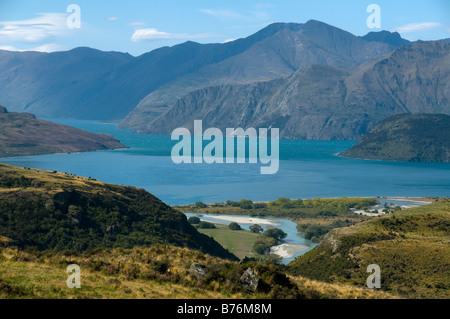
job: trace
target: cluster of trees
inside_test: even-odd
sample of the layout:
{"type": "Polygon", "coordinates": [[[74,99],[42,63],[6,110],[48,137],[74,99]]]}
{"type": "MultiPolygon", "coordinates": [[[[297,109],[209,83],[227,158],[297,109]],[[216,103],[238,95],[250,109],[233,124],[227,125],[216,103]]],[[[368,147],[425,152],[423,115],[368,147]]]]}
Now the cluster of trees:
{"type": "Polygon", "coordinates": [[[280,229],[274,228],[270,228],[263,232],[261,236],[258,237],[253,246],[253,250],[257,253],[261,255],[265,255],[269,252],[271,247],[279,244],[283,241],[282,240],[288,235],[280,229]]]}
{"type": "Polygon", "coordinates": [[[327,233],[331,230],[335,228],[345,227],[354,224],[347,219],[343,221],[338,220],[326,225],[312,224],[308,223],[304,224],[297,224],[297,230],[301,232],[304,238],[316,243],[320,242],[327,233]]]}
{"type": "MultiPolygon", "coordinates": [[[[216,203],[210,206],[220,208],[226,206],[236,208],[239,210],[233,210],[227,209],[223,211],[228,214],[242,214],[241,210],[245,210],[245,213],[257,216],[271,216],[295,218],[322,218],[351,215],[352,213],[351,209],[364,210],[378,203],[376,199],[364,198],[338,198],[326,199],[318,198],[302,200],[303,199],[290,199],[285,197],[281,197],[276,200],[265,203],[255,203],[248,199],[243,199],[239,201],[233,201],[229,200],[225,203],[220,205],[216,203]]],[[[205,208],[208,206],[202,202],[198,202],[193,206],[196,208],[205,208]]],[[[218,209],[215,213],[222,213],[218,209]]]]}
{"type": "Polygon", "coordinates": [[[7,174],[1,174],[0,179],[0,187],[12,188],[25,187],[30,187],[32,184],[32,180],[24,177],[25,176],[19,176],[21,177],[15,176],[11,176],[7,174]]]}
{"type": "Polygon", "coordinates": [[[188,220],[190,224],[194,225],[194,227],[202,229],[215,229],[216,227],[214,224],[206,221],[201,221],[199,217],[195,216],[191,216],[193,217],[189,217],[188,220]]]}
{"type": "Polygon", "coordinates": [[[304,200],[300,199],[293,200],[283,197],[268,203],[268,207],[273,209],[275,211],[287,210],[288,211],[303,213],[311,215],[328,216],[332,217],[333,216],[344,215],[350,212],[350,208],[361,209],[365,209],[378,203],[375,199],[365,198],[345,198],[327,199],[317,198],[304,200]]]}

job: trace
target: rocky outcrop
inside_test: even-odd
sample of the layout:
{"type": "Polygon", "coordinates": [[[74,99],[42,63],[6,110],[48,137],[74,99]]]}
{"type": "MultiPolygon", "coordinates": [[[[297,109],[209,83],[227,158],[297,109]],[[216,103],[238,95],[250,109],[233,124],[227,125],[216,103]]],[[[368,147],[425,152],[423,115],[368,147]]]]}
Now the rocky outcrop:
{"type": "Polygon", "coordinates": [[[240,278],[240,282],[243,286],[248,292],[253,293],[255,292],[258,286],[259,278],[252,269],[253,268],[248,268],[243,274],[240,278]]]}
{"type": "Polygon", "coordinates": [[[189,273],[197,279],[200,279],[206,276],[207,272],[206,266],[203,265],[196,262],[193,262],[190,267],[189,272],[189,273]]]}

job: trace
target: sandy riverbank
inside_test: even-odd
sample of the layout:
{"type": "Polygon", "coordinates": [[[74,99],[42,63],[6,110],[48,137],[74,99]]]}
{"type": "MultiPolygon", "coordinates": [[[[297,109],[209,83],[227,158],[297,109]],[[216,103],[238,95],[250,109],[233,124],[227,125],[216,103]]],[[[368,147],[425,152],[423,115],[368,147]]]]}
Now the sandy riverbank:
{"type": "Polygon", "coordinates": [[[308,246],[303,245],[299,245],[287,243],[271,247],[270,252],[271,254],[275,254],[283,258],[290,258],[292,257],[299,252],[300,252],[309,248],[308,246]]]}
{"type": "Polygon", "coordinates": [[[227,221],[230,222],[235,222],[239,224],[256,224],[270,226],[277,226],[281,225],[278,222],[271,220],[260,218],[247,217],[237,216],[226,216],[208,215],[204,215],[212,219],[227,221]]]}

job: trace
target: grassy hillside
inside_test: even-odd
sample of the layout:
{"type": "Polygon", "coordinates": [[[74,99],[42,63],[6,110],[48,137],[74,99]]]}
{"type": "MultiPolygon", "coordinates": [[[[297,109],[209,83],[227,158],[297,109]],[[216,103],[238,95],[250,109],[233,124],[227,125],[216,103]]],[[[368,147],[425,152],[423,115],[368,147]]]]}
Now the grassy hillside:
{"type": "Polygon", "coordinates": [[[216,228],[214,229],[198,229],[199,232],[209,236],[213,238],[229,251],[241,259],[245,257],[256,257],[255,253],[254,253],[252,248],[259,235],[246,230],[230,230],[227,225],[219,224],[215,224],[216,228]]]}
{"type": "Polygon", "coordinates": [[[162,243],[197,249],[210,254],[226,258],[236,259],[236,257],[227,251],[210,237],[201,234],[189,223],[184,215],[173,209],[143,189],[107,184],[92,179],[75,176],[64,173],[22,168],[0,164],[0,235],[13,239],[13,244],[22,248],[35,247],[40,250],[50,249],[84,251],[89,249],[122,247],[131,248],[140,245],[151,245],[157,243],[162,243]]]}
{"type": "Polygon", "coordinates": [[[96,134],[72,127],[44,120],[38,119],[32,114],[26,113],[8,112],[5,107],[0,106],[0,157],[19,156],[58,153],[77,152],[112,149],[127,148],[113,137],[106,134],[96,134]]]}
{"type": "Polygon", "coordinates": [[[450,162],[450,116],[443,114],[400,114],[388,118],[380,123],[361,139],[358,143],[348,150],[342,153],[342,156],[367,159],[400,161],[421,162],[450,162]]]}
{"type": "Polygon", "coordinates": [[[333,230],[328,234],[320,245],[314,249],[299,257],[289,264],[289,273],[328,282],[345,283],[360,286],[366,285],[366,280],[369,275],[366,271],[369,264],[379,264],[381,271],[381,290],[405,297],[414,298],[450,298],[450,200],[441,200],[432,204],[397,212],[379,217],[348,227],[333,230]]]}
{"type": "Polygon", "coordinates": [[[64,299],[81,298],[135,299],[140,298],[175,299],[180,298],[184,299],[261,298],[297,298],[301,299],[330,298],[394,298],[394,296],[381,292],[344,284],[329,284],[300,277],[285,276],[283,266],[270,263],[260,263],[250,262],[242,264],[213,257],[194,250],[157,244],[150,247],[136,247],[132,249],[106,249],[76,254],[77,253],[47,251],[41,252],[33,250],[20,251],[10,248],[0,250],[0,298],[60,298],[64,299]],[[250,266],[259,278],[258,288],[255,293],[248,293],[238,279],[250,266]],[[79,264],[81,271],[81,289],[68,289],[66,283],[68,276],[66,269],[68,264],[79,264]],[[193,261],[206,266],[206,276],[198,278],[189,272],[193,261]]]}

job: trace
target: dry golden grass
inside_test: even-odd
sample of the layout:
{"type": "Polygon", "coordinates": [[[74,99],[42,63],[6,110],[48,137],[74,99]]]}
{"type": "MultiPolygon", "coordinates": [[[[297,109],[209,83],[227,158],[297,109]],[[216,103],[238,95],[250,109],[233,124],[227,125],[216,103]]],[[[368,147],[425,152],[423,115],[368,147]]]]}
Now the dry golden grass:
{"type": "Polygon", "coordinates": [[[223,260],[199,253],[188,249],[157,245],[150,248],[137,248],[130,250],[115,249],[111,251],[105,251],[89,257],[65,257],[59,254],[47,256],[41,256],[8,248],[2,251],[3,261],[0,257],[0,298],[6,298],[71,299],[78,298],[101,299],[187,299],[208,298],[212,299],[231,298],[243,298],[242,294],[231,294],[227,295],[213,289],[207,289],[189,284],[189,280],[193,280],[187,272],[192,260],[196,259],[205,264],[223,262],[223,260]],[[149,270],[148,264],[143,261],[150,257],[152,262],[163,261],[169,265],[167,272],[167,280],[159,278],[149,279],[132,275],[133,267],[138,266],[140,274],[149,270]],[[81,289],[68,289],[66,281],[69,275],[66,271],[66,266],[73,263],[80,265],[81,271],[81,289]],[[109,274],[105,269],[94,269],[97,261],[106,265],[122,265],[122,272],[109,274]],[[184,276],[187,280],[181,283],[172,282],[170,276],[176,274],[184,276]]]}
{"type": "Polygon", "coordinates": [[[316,280],[312,280],[304,277],[298,276],[290,276],[290,279],[294,282],[300,287],[317,291],[319,298],[336,299],[397,299],[398,297],[382,291],[373,289],[357,287],[347,284],[338,284],[321,282],[316,280]]]}
{"type": "MultiPolygon", "coordinates": [[[[21,251],[11,248],[6,248],[0,251],[0,298],[73,299],[83,298],[94,299],[215,299],[270,298],[270,296],[261,292],[251,295],[244,293],[227,291],[222,284],[214,280],[202,284],[189,273],[189,267],[193,261],[209,266],[228,263],[230,268],[238,264],[206,255],[194,250],[162,245],[157,245],[149,247],[141,247],[128,250],[123,249],[103,250],[90,254],[84,254],[80,256],[65,256],[61,253],[47,252],[21,251]],[[81,289],[68,289],[66,282],[69,275],[66,271],[67,266],[74,263],[81,266],[81,289]],[[163,274],[155,272],[155,266],[163,262],[168,268],[163,274]]],[[[394,296],[381,292],[352,286],[348,284],[330,284],[299,277],[289,276],[290,280],[310,298],[352,299],[357,298],[395,298],[394,296]]]]}

